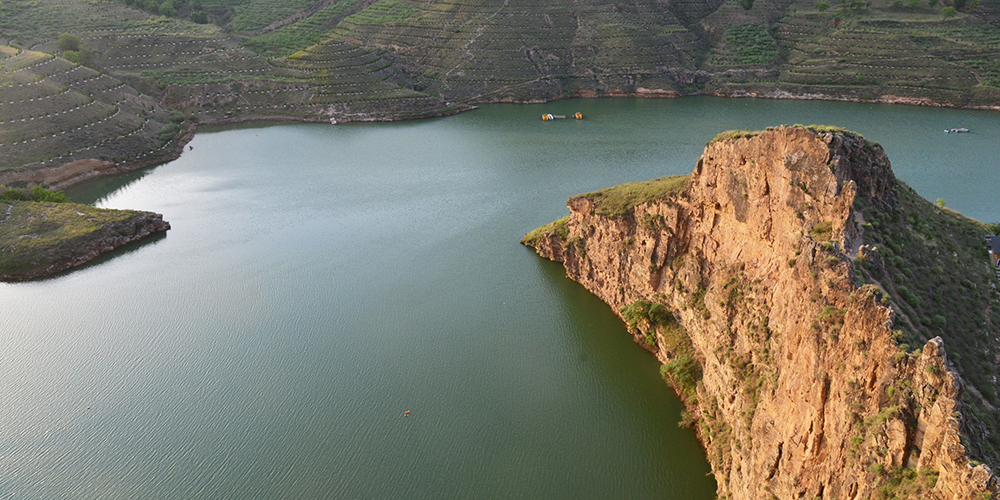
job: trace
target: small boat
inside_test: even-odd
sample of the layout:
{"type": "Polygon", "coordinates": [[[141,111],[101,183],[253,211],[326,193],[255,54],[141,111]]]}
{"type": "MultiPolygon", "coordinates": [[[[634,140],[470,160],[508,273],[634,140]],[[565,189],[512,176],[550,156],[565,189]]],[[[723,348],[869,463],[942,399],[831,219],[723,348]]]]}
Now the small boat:
{"type": "Polygon", "coordinates": [[[969,133],[970,131],[969,129],[965,128],[953,128],[951,129],[945,129],[946,134],[947,133],[969,133]]]}
{"type": "Polygon", "coordinates": [[[336,118],[330,118],[330,122],[332,125],[336,125],[338,122],[336,118]]]}

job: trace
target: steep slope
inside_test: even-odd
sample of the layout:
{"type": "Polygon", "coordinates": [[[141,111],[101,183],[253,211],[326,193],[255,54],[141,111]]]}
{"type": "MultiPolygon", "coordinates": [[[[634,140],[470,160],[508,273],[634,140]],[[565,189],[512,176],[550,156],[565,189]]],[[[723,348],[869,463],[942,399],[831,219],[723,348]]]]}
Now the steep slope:
{"type": "MultiPolygon", "coordinates": [[[[997,449],[987,444],[996,431],[977,424],[976,411],[996,422],[997,414],[983,395],[997,393],[996,384],[970,364],[959,367],[946,356],[946,348],[968,344],[975,334],[945,319],[933,328],[894,333],[901,284],[888,284],[877,263],[898,258],[907,266],[918,267],[908,256],[924,252],[913,246],[890,256],[881,246],[915,210],[914,194],[894,177],[882,149],[854,134],[830,128],[781,127],[760,133],[723,133],[708,145],[692,176],[629,184],[571,198],[570,216],[529,234],[523,241],[545,256],[564,263],[568,274],[611,305],[628,323],[637,340],[665,362],[663,372],[689,404],[686,422],[695,425],[708,453],[721,493],[736,498],[904,498],[975,499],[999,493],[989,467],[970,461],[970,456],[997,464],[997,449]],[[919,340],[938,334],[912,353],[897,340],[904,336],[919,340]],[[977,392],[981,397],[963,400],[963,392],[977,392]]],[[[997,327],[990,321],[996,288],[978,238],[976,248],[957,250],[947,258],[971,260],[946,271],[975,285],[976,301],[984,297],[986,342],[975,343],[989,360],[997,356],[997,327]]],[[[985,226],[921,202],[923,209],[941,212],[933,222],[951,233],[981,233],[985,226]]],[[[970,310],[956,310],[952,314],[984,314],[970,310]]],[[[935,306],[922,302],[921,312],[935,306]]]]}

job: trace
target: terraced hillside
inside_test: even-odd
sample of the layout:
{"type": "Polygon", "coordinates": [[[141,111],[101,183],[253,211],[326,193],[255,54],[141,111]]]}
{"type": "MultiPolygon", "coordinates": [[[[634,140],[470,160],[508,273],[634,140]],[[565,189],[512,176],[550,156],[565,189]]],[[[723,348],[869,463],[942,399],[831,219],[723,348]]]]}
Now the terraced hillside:
{"type": "Polygon", "coordinates": [[[155,100],[143,95],[116,78],[50,54],[34,51],[0,47],[0,109],[0,172],[16,169],[22,170],[62,164],[81,159],[96,158],[122,164],[151,162],[163,156],[179,127],[170,124],[169,115],[155,100]]]}
{"type": "Polygon", "coordinates": [[[29,101],[0,107],[4,145],[0,168],[33,168],[83,156],[126,162],[163,146],[165,137],[200,122],[270,119],[326,121],[402,119],[456,112],[482,102],[543,100],[572,95],[718,95],[793,96],[1000,108],[1000,6],[992,2],[890,0],[847,2],[824,0],[599,1],[541,2],[522,0],[105,0],[1,0],[0,39],[7,42],[2,58],[18,58],[2,66],[21,75],[4,76],[4,94],[22,95],[11,86],[46,77],[46,92],[72,87],[63,101],[29,101]],[[57,75],[69,70],[101,79],[131,93],[134,106],[118,105],[123,96],[104,97],[62,82],[57,75]],[[30,132],[20,130],[21,118],[56,121],[73,108],[74,122],[30,132]],[[79,46],[67,51],[58,41],[65,33],[79,37],[79,46]],[[61,132],[91,123],[86,134],[61,132]]]}

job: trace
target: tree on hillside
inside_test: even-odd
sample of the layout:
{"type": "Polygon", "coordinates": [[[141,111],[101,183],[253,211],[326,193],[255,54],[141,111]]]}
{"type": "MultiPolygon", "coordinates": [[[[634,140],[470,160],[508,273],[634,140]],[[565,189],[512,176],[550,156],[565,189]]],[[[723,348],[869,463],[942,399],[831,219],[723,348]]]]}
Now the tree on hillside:
{"type": "Polygon", "coordinates": [[[159,14],[166,16],[174,17],[178,15],[178,11],[174,3],[170,0],[166,0],[160,4],[157,10],[159,14]]]}
{"type": "Polygon", "coordinates": [[[739,0],[739,4],[745,9],[743,10],[749,10],[753,7],[754,1],[755,0],[739,0]]]}
{"type": "Polygon", "coordinates": [[[941,14],[943,19],[947,19],[953,17],[957,15],[957,9],[952,6],[948,6],[950,7],[945,7],[941,9],[941,14]]]}
{"type": "Polygon", "coordinates": [[[63,52],[71,51],[75,52],[79,52],[81,42],[79,37],[73,34],[63,33],[58,37],[57,44],[58,49],[63,52]]]}
{"type": "Polygon", "coordinates": [[[77,35],[62,33],[57,40],[57,48],[62,52],[62,56],[69,61],[87,66],[93,66],[93,49],[89,48],[82,44],[80,39],[77,35]]]}
{"type": "Polygon", "coordinates": [[[815,8],[821,12],[824,12],[830,8],[830,4],[825,0],[821,0],[817,2],[816,1],[815,8]]]}

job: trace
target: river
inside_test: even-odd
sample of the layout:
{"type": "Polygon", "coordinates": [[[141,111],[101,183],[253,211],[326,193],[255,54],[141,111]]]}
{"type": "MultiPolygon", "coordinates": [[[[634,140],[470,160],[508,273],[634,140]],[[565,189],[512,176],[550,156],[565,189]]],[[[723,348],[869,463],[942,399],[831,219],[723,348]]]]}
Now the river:
{"type": "Polygon", "coordinates": [[[849,103],[688,98],[675,100],[567,100],[544,105],[492,105],[453,117],[386,124],[244,126],[201,130],[180,159],[142,172],[90,182],[67,191],[73,199],[101,206],[159,211],[174,227],[167,235],[126,249],[95,264],[40,282],[0,285],[3,361],[0,365],[0,498],[36,499],[67,498],[265,499],[280,498],[622,498],[713,499],[716,487],[692,430],[678,426],[682,406],[658,374],[656,359],[635,345],[607,306],[565,277],[561,268],[517,244],[523,233],[563,215],[567,197],[614,184],[690,172],[706,142],[721,130],[796,123],[841,125],[883,144],[899,177],[929,199],[943,198],[951,208],[986,221],[1000,221],[997,113],[849,103]],[[586,119],[542,122],[541,113],[571,114],[580,110],[586,119]],[[944,134],[952,127],[970,127],[971,134],[944,134]]]}

